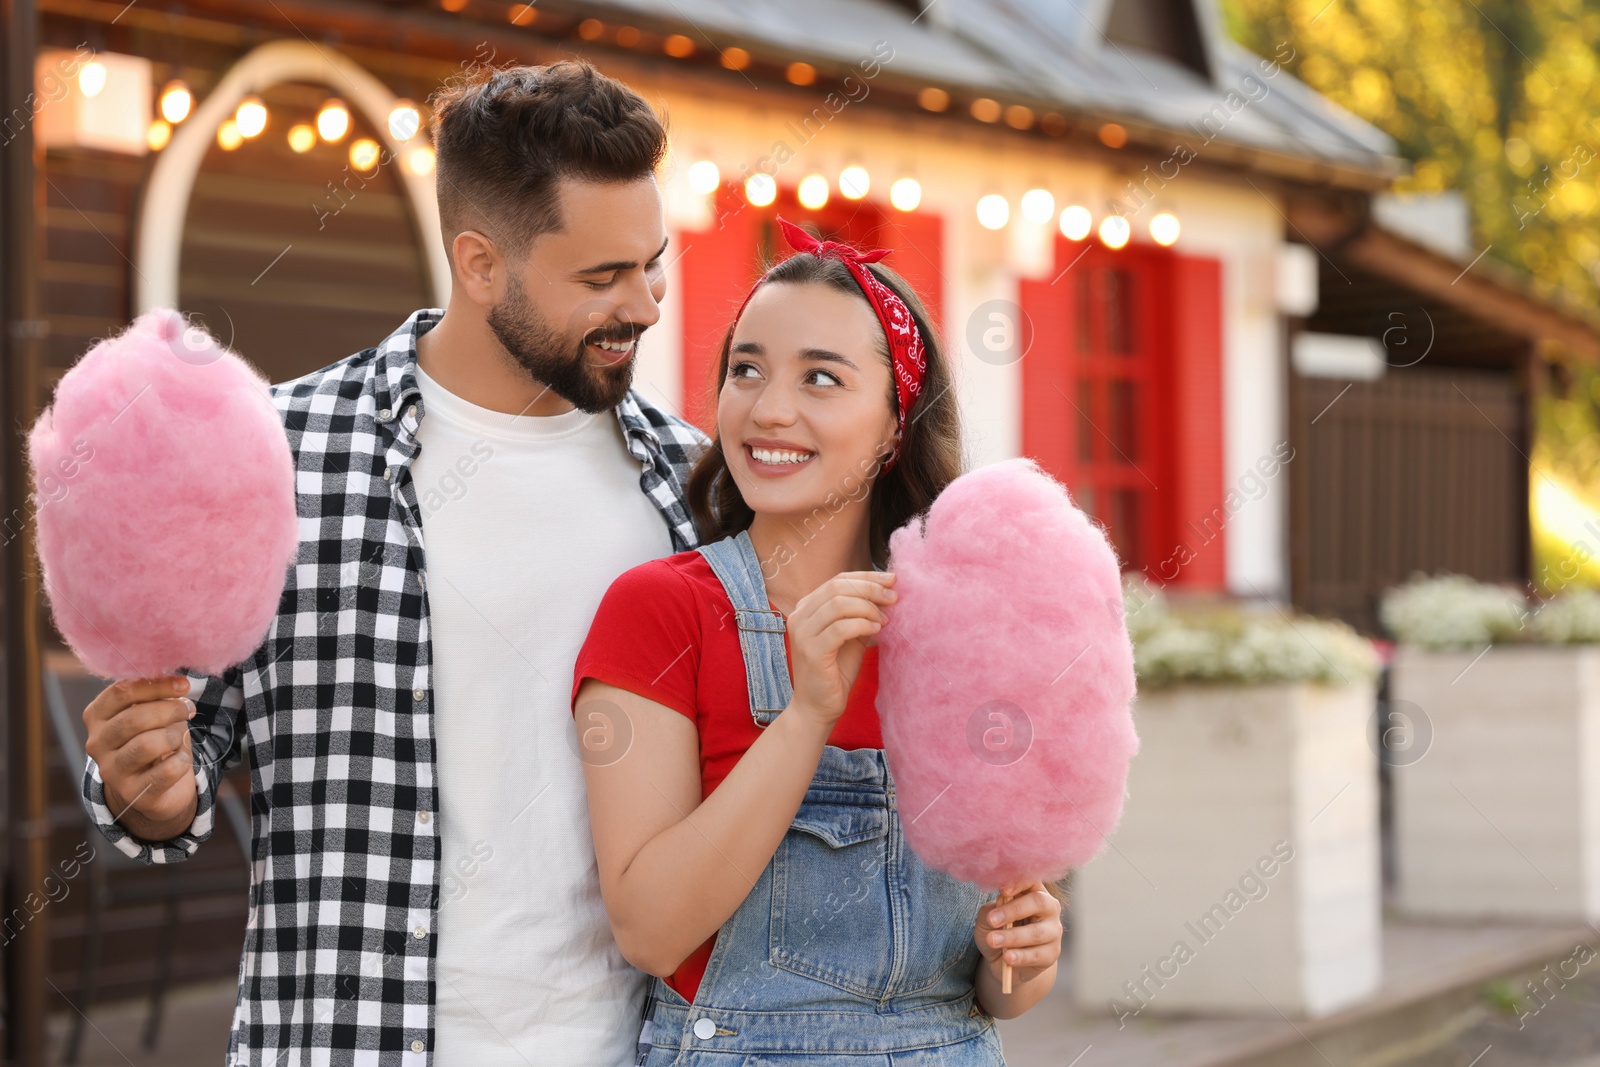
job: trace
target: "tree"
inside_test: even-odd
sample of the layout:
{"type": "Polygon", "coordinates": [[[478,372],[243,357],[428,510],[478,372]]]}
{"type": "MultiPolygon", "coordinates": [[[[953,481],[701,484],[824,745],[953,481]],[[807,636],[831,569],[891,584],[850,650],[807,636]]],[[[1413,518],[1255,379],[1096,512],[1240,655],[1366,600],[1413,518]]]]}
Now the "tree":
{"type": "Polygon", "coordinates": [[[1222,0],[1229,28],[1235,39],[1266,56],[1288,41],[1296,49],[1290,70],[1315,89],[1392,135],[1414,168],[1396,189],[1462,191],[1471,204],[1477,248],[1528,273],[1541,296],[1563,295],[1592,308],[1600,299],[1600,127],[1593,121],[1600,112],[1600,0],[1222,0]]]}

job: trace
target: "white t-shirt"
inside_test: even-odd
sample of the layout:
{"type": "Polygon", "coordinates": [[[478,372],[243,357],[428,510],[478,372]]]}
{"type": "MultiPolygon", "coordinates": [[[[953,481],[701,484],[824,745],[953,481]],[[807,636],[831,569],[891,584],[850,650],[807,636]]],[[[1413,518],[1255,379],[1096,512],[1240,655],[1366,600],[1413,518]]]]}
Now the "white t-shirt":
{"type": "Polygon", "coordinates": [[[418,368],[424,408],[411,472],[422,517],[426,582],[433,651],[442,894],[437,918],[435,1055],[436,1067],[623,1066],[634,1059],[646,978],[625,961],[612,937],[600,894],[570,703],[575,658],[605,589],[623,570],[674,551],[666,523],[640,489],[640,464],[627,451],[620,425],[612,412],[517,417],[477,406],[446,390],[418,368]]]}

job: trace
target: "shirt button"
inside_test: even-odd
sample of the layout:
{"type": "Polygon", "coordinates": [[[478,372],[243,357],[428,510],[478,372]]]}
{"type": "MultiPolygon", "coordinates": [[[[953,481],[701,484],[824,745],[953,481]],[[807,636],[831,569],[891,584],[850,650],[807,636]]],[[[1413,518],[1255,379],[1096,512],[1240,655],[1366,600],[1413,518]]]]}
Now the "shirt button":
{"type": "Polygon", "coordinates": [[[414,700],[421,702],[426,699],[427,693],[425,689],[421,688],[417,688],[413,690],[414,700]]]}
{"type": "Polygon", "coordinates": [[[390,481],[392,478],[392,467],[386,467],[383,474],[384,481],[390,481]]]}
{"type": "Polygon", "coordinates": [[[412,404],[408,406],[407,412],[407,416],[415,420],[416,416],[416,404],[412,404]]]}
{"type": "Polygon", "coordinates": [[[429,823],[430,819],[430,813],[427,811],[422,811],[418,813],[418,819],[420,823],[425,824],[429,823]]]}
{"type": "Polygon", "coordinates": [[[413,931],[414,939],[421,940],[426,937],[426,931],[423,927],[419,926],[413,931]]]}
{"type": "Polygon", "coordinates": [[[694,1021],[693,1030],[696,1037],[702,1040],[708,1040],[716,1034],[716,1024],[708,1018],[702,1017],[694,1021]]]}
{"type": "Polygon", "coordinates": [[[411,1050],[415,1053],[420,1054],[425,1051],[425,1043],[420,1039],[414,1039],[411,1043],[411,1050]]]}
{"type": "Polygon", "coordinates": [[[383,421],[387,421],[392,417],[392,413],[391,409],[382,409],[379,413],[379,419],[383,421]]]}

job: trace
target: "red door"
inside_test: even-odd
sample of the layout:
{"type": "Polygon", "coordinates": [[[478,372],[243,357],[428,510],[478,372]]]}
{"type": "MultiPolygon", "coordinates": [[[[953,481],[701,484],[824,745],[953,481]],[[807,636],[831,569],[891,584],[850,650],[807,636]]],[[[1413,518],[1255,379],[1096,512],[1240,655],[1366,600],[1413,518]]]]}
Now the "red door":
{"type": "Polygon", "coordinates": [[[1222,531],[1202,542],[1191,526],[1205,521],[1222,501],[1222,457],[1220,263],[1144,244],[1117,249],[1058,240],[1058,262],[1072,265],[1052,282],[1023,282],[1022,307],[1032,321],[1034,342],[1023,361],[1023,450],[1068,486],[1077,502],[1105,526],[1125,569],[1146,571],[1157,580],[1202,588],[1221,588],[1225,579],[1222,531]]]}

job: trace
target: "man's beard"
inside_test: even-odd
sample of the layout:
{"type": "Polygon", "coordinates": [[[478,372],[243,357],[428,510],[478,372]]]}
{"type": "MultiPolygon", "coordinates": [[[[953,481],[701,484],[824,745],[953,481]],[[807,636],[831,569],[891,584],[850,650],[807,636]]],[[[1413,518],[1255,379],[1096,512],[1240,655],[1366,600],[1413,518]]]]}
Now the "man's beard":
{"type": "Polygon", "coordinates": [[[637,337],[644,329],[625,322],[587,330],[575,340],[562,337],[536,313],[518,277],[511,277],[506,297],[490,309],[486,321],[505,350],[532,378],[585,412],[595,413],[616,407],[631,387],[637,344],[627,359],[608,367],[588,357],[586,342],[603,340],[618,341],[637,337]]]}

